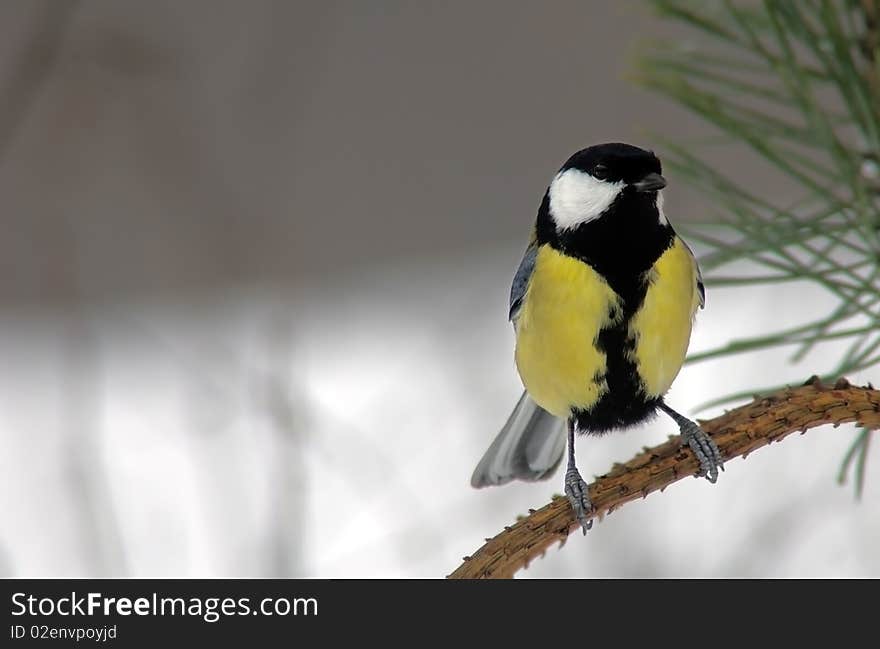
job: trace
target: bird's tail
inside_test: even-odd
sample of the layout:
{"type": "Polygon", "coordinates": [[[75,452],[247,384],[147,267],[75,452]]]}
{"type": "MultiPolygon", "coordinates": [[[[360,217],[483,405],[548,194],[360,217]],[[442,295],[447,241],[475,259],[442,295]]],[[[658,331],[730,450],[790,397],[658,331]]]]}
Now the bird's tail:
{"type": "Polygon", "coordinates": [[[471,485],[476,488],[504,484],[514,479],[533,481],[544,479],[552,475],[562,459],[566,446],[564,420],[557,418],[540,407],[524,392],[507,421],[478,464],[471,477],[471,485]]]}

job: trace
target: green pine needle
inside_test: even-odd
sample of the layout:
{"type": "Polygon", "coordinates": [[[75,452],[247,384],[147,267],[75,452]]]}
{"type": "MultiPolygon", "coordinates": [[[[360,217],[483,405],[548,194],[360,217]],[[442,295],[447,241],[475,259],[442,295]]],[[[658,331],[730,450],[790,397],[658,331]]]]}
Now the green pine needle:
{"type": "MultiPolygon", "coordinates": [[[[707,286],[732,288],[805,281],[819,285],[839,301],[831,312],[816,313],[797,326],[735,341],[689,356],[689,363],[792,345],[793,363],[831,342],[845,340],[850,346],[841,355],[824,354],[829,363],[823,378],[827,380],[880,365],[880,79],[880,3],[875,0],[745,1],[651,0],[659,15],[690,28],[692,41],[645,44],[638,57],[635,76],[642,85],[673,100],[716,129],[718,137],[687,142],[660,140],[669,170],[711,198],[717,209],[714,222],[696,221],[684,226],[685,235],[705,248],[701,261],[707,286]],[[702,151],[726,142],[746,145],[758,163],[800,192],[796,200],[783,203],[776,197],[757,196],[703,157],[702,151]],[[746,275],[731,263],[748,260],[756,269],[746,275]]],[[[865,430],[856,438],[841,467],[841,482],[853,468],[857,494],[861,494],[870,432],[865,430]]],[[[702,407],[731,403],[751,396],[751,392],[721,396],[702,407]]]]}
{"type": "Polygon", "coordinates": [[[872,432],[875,432],[868,429],[862,429],[857,435],[850,446],[844,458],[837,478],[838,484],[845,485],[850,471],[854,464],[854,493],[857,499],[861,499],[864,491],[865,471],[865,464],[872,432]]]}

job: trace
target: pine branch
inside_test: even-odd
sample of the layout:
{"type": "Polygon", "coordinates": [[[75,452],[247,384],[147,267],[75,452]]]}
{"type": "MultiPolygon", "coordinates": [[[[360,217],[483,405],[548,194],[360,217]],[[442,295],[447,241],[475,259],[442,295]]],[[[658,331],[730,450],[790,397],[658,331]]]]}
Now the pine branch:
{"type": "MultiPolygon", "coordinates": [[[[855,422],[867,429],[880,429],[880,391],[871,387],[853,387],[843,377],[832,386],[823,385],[817,377],[812,377],[804,386],[785,389],[765,397],[756,397],[753,402],[700,424],[718,445],[726,461],[738,456],[747,457],[749,453],[798,431],[802,432],[821,425],[855,422]]],[[[510,578],[534,559],[543,555],[553,543],[563,543],[571,532],[580,528],[565,497],[556,496],[549,504],[523,518],[491,539],[458,567],[448,578],[510,578]]],[[[614,466],[611,472],[598,478],[588,489],[594,506],[593,518],[604,516],[624,504],[665,488],[672,483],[695,474],[698,464],[690,451],[681,447],[680,437],[674,436],[661,445],[647,449],[625,464],[614,466]]]]}

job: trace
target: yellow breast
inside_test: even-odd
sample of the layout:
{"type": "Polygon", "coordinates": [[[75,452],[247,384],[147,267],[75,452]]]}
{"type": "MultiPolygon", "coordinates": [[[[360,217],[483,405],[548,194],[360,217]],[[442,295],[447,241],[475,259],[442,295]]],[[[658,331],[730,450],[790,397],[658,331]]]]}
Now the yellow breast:
{"type": "Polygon", "coordinates": [[[629,330],[636,343],[634,354],[637,367],[647,396],[656,397],[665,394],[680,370],[686,355],[692,328],[693,318],[699,303],[697,287],[696,264],[691,254],[681,240],[676,238],[674,244],[658,260],[649,272],[650,285],[642,305],[631,321],[629,330]]]}
{"type": "Polygon", "coordinates": [[[606,356],[596,348],[596,340],[600,330],[622,316],[618,298],[602,277],[586,264],[544,245],[539,248],[532,276],[515,324],[517,337],[516,364],[524,385],[535,402],[550,413],[559,417],[568,417],[572,408],[589,409],[607,390],[607,385],[601,377],[606,367],[606,356]]]}

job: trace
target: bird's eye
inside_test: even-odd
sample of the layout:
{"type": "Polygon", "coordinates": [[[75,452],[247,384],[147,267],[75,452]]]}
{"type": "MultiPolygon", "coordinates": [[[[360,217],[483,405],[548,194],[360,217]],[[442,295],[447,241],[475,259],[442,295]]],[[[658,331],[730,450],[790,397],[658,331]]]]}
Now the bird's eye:
{"type": "Polygon", "coordinates": [[[608,168],[603,164],[597,164],[593,169],[592,174],[596,179],[602,180],[606,179],[608,174],[608,168]]]}

